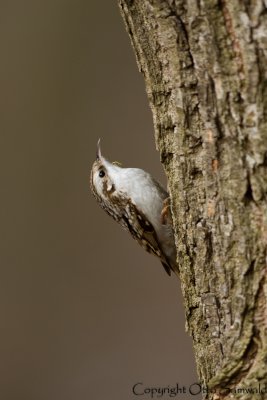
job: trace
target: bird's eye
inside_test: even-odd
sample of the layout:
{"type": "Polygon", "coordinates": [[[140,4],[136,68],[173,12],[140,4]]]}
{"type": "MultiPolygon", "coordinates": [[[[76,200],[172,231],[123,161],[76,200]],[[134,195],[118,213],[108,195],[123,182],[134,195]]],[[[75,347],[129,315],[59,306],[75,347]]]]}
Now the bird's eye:
{"type": "Polygon", "coordinates": [[[105,174],[104,170],[100,170],[99,173],[99,177],[102,178],[106,175],[105,174]]]}

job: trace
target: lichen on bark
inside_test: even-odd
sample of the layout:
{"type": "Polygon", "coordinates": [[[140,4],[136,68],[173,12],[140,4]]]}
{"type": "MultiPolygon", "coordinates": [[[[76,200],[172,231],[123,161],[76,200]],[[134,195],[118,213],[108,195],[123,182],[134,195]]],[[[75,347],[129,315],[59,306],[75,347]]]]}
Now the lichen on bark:
{"type": "MultiPolygon", "coordinates": [[[[251,399],[251,394],[229,392],[239,386],[253,388],[267,381],[267,313],[266,309],[267,227],[267,36],[266,3],[261,1],[213,0],[119,0],[120,9],[135,52],[139,69],[144,76],[147,93],[153,116],[156,144],[168,179],[181,280],[188,330],[193,338],[198,373],[202,384],[219,390],[208,395],[210,399],[233,398],[251,399]]],[[[260,399],[267,395],[259,394],[260,399]]]]}

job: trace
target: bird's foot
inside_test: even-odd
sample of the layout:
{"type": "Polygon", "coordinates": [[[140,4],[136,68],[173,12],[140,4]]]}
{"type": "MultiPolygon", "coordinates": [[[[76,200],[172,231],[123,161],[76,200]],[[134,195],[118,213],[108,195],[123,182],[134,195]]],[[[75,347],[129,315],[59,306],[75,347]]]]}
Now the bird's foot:
{"type": "Polygon", "coordinates": [[[168,222],[169,219],[171,222],[172,217],[171,219],[170,201],[170,197],[167,197],[163,202],[163,207],[161,213],[161,223],[164,225],[166,225],[168,222]]]}

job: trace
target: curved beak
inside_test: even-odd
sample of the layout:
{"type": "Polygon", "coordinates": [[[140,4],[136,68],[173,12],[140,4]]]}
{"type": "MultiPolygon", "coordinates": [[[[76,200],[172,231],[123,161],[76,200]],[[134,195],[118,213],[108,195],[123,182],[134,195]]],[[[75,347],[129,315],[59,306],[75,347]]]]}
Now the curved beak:
{"type": "Polygon", "coordinates": [[[100,137],[97,143],[96,159],[96,160],[100,160],[102,156],[101,154],[100,141],[100,137]]]}

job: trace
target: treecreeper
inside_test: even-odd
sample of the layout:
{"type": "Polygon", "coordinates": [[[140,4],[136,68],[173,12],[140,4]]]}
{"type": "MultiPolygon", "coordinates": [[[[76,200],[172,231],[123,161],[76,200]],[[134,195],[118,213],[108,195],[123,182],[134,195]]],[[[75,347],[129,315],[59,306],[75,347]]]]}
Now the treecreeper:
{"type": "Polygon", "coordinates": [[[168,193],[150,174],[143,170],[138,168],[124,168],[116,162],[110,162],[102,156],[100,146],[100,139],[97,145],[96,161],[93,164],[90,177],[90,184],[92,192],[98,203],[106,212],[126,230],[130,233],[135,240],[147,251],[155,255],[159,258],[169,276],[172,271],[178,275],[178,267],[176,257],[176,251],[168,193]]]}

